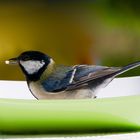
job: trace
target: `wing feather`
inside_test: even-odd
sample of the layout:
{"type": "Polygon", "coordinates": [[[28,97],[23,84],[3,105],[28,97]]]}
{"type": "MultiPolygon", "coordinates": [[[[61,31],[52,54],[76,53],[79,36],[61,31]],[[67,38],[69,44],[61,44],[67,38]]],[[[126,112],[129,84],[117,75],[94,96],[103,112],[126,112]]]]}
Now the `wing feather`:
{"type": "Polygon", "coordinates": [[[76,89],[87,86],[89,82],[90,82],[94,80],[102,77],[107,76],[116,72],[122,68],[115,67],[111,67],[97,66],[87,66],[85,65],[81,67],[77,67],[77,69],[79,69],[75,75],[75,78],[74,78],[72,83],[67,87],[67,90],[71,90],[76,89]]]}
{"type": "Polygon", "coordinates": [[[113,73],[121,69],[119,68],[115,68],[113,67],[111,68],[103,66],[96,66],[82,65],[78,65],[73,67],[68,67],[62,66],[64,67],[58,67],[55,72],[51,75],[45,80],[42,83],[44,89],[49,92],[58,92],[66,90],[71,90],[78,89],[82,87],[88,86],[88,84],[92,81],[101,77],[103,77],[113,73]]]}

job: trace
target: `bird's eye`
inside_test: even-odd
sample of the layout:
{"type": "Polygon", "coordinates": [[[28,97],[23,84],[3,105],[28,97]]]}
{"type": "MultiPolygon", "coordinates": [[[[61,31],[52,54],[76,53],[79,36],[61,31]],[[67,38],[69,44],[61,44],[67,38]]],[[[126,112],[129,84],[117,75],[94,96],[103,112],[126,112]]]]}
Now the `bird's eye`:
{"type": "Polygon", "coordinates": [[[30,60],[30,57],[29,56],[25,56],[21,59],[24,61],[30,60]]]}

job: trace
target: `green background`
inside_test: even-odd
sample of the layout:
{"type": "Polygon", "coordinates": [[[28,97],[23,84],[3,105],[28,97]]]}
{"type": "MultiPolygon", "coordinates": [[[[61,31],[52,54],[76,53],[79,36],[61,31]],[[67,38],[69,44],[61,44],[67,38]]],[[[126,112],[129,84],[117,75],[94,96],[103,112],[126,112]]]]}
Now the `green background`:
{"type": "MultiPolygon", "coordinates": [[[[73,65],[78,64],[97,64],[111,66],[122,66],[132,62],[140,60],[140,54],[139,56],[140,48],[140,7],[139,9],[140,2],[132,0],[120,0],[116,1],[112,0],[92,0],[82,1],[74,0],[76,1],[52,0],[19,0],[21,1],[13,0],[1,0],[0,3],[0,79],[9,80],[23,80],[24,78],[21,72],[18,67],[9,66],[4,64],[4,60],[19,55],[21,52],[29,50],[39,50],[44,52],[53,57],[55,61],[59,64],[73,65]]],[[[123,76],[131,76],[140,74],[139,69],[130,71],[123,76]]]]}

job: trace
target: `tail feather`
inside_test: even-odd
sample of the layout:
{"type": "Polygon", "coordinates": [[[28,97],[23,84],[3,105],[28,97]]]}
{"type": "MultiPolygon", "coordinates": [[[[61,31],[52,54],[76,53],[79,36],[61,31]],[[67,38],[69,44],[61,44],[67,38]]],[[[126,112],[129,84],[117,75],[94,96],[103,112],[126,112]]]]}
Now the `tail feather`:
{"type": "Polygon", "coordinates": [[[117,76],[127,71],[137,67],[140,66],[140,61],[137,62],[133,63],[132,63],[123,67],[121,68],[123,69],[121,69],[115,73],[115,76],[117,76]]]}

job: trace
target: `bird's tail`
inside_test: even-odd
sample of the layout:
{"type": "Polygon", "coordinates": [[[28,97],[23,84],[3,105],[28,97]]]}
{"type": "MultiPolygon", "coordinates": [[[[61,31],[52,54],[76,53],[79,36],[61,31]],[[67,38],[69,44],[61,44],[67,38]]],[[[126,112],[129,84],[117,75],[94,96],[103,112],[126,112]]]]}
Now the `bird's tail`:
{"type": "Polygon", "coordinates": [[[120,69],[119,71],[115,72],[115,77],[127,71],[137,67],[140,66],[140,61],[136,62],[135,62],[125,66],[120,69]]]}

